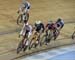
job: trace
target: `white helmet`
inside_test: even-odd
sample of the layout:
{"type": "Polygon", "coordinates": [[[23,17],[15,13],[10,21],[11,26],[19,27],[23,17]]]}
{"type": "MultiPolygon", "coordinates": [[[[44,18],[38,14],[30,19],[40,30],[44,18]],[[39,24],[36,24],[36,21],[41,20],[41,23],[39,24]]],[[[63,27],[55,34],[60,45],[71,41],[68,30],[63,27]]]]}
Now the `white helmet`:
{"type": "Polygon", "coordinates": [[[40,20],[35,22],[36,24],[40,24],[42,22],[40,20]]]}
{"type": "Polygon", "coordinates": [[[39,20],[39,24],[43,22],[39,20]]]}

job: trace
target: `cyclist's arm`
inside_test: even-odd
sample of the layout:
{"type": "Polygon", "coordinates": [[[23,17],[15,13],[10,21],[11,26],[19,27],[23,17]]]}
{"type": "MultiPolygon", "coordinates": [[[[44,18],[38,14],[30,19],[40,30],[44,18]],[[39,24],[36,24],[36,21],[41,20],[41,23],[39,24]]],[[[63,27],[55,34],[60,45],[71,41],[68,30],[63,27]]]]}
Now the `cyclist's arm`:
{"type": "Polygon", "coordinates": [[[75,30],[73,33],[73,37],[75,34],[75,30]]]}
{"type": "Polygon", "coordinates": [[[26,7],[23,11],[25,13],[27,13],[27,9],[28,10],[26,7]]]}
{"type": "Polygon", "coordinates": [[[17,12],[18,13],[23,14],[24,9],[25,9],[23,4],[21,4],[17,12]]]}

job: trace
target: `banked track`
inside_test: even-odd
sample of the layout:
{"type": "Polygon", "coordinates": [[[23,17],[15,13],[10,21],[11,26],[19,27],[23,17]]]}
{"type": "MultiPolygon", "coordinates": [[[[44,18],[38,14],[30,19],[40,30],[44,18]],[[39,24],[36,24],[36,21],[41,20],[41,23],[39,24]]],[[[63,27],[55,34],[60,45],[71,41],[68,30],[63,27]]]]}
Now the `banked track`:
{"type": "MultiPolygon", "coordinates": [[[[18,29],[9,30],[9,31],[0,32],[1,37],[2,35],[11,34],[17,32],[21,31],[20,30],[20,28],[16,28],[18,29]]],[[[43,51],[51,48],[46,48],[48,49],[37,50],[39,51],[32,52],[28,54],[23,54],[16,57],[12,57],[14,58],[10,60],[14,60],[22,57],[25,56],[31,55],[37,52],[43,51]]],[[[6,53],[15,51],[17,49],[14,49],[7,51],[0,54],[1,55],[5,54],[6,53]]],[[[67,21],[69,22],[65,22],[65,24],[70,24],[75,23],[75,21],[67,21]]],[[[71,38],[67,35],[65,35],[64,33],[62,34],[66,36],[66,38],[58,39],[59,40],[67,39],[71,38]]],[[[54,46],[53,48],[55,48],[54,46]]]]}

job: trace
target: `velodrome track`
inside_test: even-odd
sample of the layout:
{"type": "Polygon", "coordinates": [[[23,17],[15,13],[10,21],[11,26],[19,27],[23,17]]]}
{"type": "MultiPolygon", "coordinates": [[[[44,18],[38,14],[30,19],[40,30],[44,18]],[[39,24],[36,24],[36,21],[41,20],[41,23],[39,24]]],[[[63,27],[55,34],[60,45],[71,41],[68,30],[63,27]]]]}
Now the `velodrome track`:
{"type": "MultiPolygon", "coordinates": [[[[9,60],[15,60],[15,59],[18,59],[24,57],[25,56],[31,55],[37,52],[43,51],[48,49],[51,49],[51,47],[48,47],[48,48],[46,47],[47,48],[41,49],[40,50],[39,49],[34,51],[34,52],[30,52],[30,53],[28,53],[26,52],[26,54],[25,53],[24,54],[20,54],[18,55],[16,54],[16,48],[10,50],[7,50],[7,51],[0,53],[0,56],[4,56],[5,55],[6,56],[6,55],[9,56],[9,55],[14,57],[9,58],[9,60]],[[14,54],[11,54],[11,53],[14,53],[14,54]],[[8,54],[10,54],[8,55],[8,54]]],[[[69,44],[74,44],[75,43],[75,41],[72,41],[70,35],[68,35],[64,33],[61,34],[62,36],[66,36],[64,38],[57,39],[63,41],[63,39],[65,40],[71,40],[68,44],[62,44],[62,45],[69,45],[69,44]]],[[[9,31],[2,32],[0,33],[0,36],[4,36],[4,35],[10,35],[10,34],[16,33],[16,32],[20,31],[20,29],[18,28],[13,30],[9,30],[9,31]]],[[[67,24],[75,24],[75,22],[74,21],[65,22],[65,25],[67,25],[67,24]]],[[[57,45],[57,42],[55,42],[53,44],[57,45],[57,46],[52,46],[53,48],[55,47],[56,48],[57,46],[61,46],[61,45],[57,45]]],[[[2,58],[2,59],[5,59],[5,58],[2,58]]]]}
{"type": "Polygon", "coordinates": [[[64,19],[65,23],[65,25],[61,32],[60,36],[59,37],[55,42],[53,41],[52,40],[48,47],[44,46],[42,47],[44,48],[38,48],[35,50],[36,49],[32,49],[30,52],[29,50],[24,53],[21,53],[17,55],[16,53],[16,49],[18,44],[20,40],[18,37],[19,32],[18,34],[19,30],[20,32],[20,27],[17,26],[16,21],[18,14],[16,13],[18,9],[18,7],[21,2],[21,0],[0,0],[0,60],[19,60],[23,59],[23,57],[30,55],[28,54],[32,55],[35,54],[36,51],[37,52],[42,51],[47,49],[51,50],[51,49],[59,46],[64,45],[74,44],[75,42],[75,40],[72,40],[70,37],[72,34],[74,30],[75,22],[74,24],[75,20],[75,0],[28,0],[31,4],[30,16],[29,23],[33,23],[32,24],[36,21],[35,20],[39,19],[37,20],[41,20],[45,23],[47,23],[47,21],[45,21],[50,19],[54,21],[59,17],[62,17],[64,19]],[[34,51],[34,53],[32,52],[33,51],[34,51]]]}

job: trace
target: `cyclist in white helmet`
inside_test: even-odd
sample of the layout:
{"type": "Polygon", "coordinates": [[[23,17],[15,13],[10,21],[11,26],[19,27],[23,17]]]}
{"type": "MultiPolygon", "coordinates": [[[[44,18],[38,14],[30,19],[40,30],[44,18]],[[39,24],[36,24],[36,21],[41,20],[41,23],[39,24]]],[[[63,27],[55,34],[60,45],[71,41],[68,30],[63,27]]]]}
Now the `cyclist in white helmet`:
{"type": "Polygon", "coordinates": [[[44,31],[44,23],[43,25],[42,21],[38,20],[40,21],[36,21],[34,25],[35,26],[35,30],[39,33],[41,29],[43,33],[44,31]]]}
{"type": "Polygon", "coordinates": [[[40,21],[37,21],[34,23],[33,34],[34,37],[33,38],[36,42],[35,43],[35,47],[39,45],[39,43],[41,47],[41,39],[40,39],[42,34],[44,31],[44,26],[43,22],[39,20],[40,21]]]}

